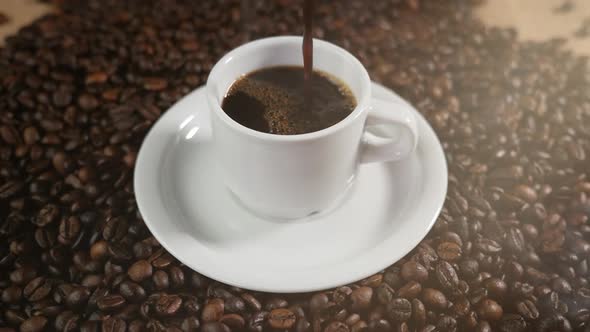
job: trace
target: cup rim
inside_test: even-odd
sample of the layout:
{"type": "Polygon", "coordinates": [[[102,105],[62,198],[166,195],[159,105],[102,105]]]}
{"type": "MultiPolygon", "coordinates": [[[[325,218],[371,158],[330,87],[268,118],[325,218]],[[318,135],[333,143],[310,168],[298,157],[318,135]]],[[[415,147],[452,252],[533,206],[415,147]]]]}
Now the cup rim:
{"type": "MultiPolygon", "coordinates": [[[[213,86],[218,79],[223,66],[225,66],[238,54],[259,47],[282,42],[292,42],[297,41],[301,43],[304,38],[300,36],[275,36],[254,40],[237,47],[231,50],[220,59],[216,63],[211,70],[206,83],[206,92],[209,105],[213,108],[212,112],[218,116],[226,125],[246,135],[263,140],[268,141],[296,142],[314,139],[329,135],[350,125],[367,108],[367,104],[370,97],[370,79],[367,71],[360,61],[353,55],[341,47],[326,41],[314,38],[314,48],[318,46],[330,48],[337,53],[348,58],[358,67],[362,86],[365,92],[362,96],[357,96],[357,104],[354,110],[347,116],[337,123],[329,127],[313,132],[301,134],[285,135],[261,132],[247,127],[237,122],[224,112],[220,104],[217,100],[213,86]]],[[[342,81],[347,84],[349,82],[342,81]]]]}

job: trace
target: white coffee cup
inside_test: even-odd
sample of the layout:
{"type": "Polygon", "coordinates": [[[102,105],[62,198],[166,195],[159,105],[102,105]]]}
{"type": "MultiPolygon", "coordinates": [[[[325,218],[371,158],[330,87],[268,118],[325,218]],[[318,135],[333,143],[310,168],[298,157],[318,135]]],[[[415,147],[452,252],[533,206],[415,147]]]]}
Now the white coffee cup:
{"type": "Polygon", "coordinates": [[[336,124],[320,131],[296,135],[279,135],[260,132],[241,125],[229,117],[221,108],[222,101],[232,83],[238,78],[255,70],[282,65],[302,66],[302,37],[283,36],[262,39],[247,43],[231,51],[218,61],[212,69],[206,84],[207,99],[210,107],[215,155],[227,187],[243,205],[259,215],[282,219],[297,219],[323,212],[338,201],[352,184],[359,165],[363,163],[393,161],[408,157],[416,148],[418,136],[416,121],[409,106],[394,100],[382,100],[373,98],[371,94],[371,82],[367,71],[355,57],[343,49],[326,41],[314,40],[313,44],[314,68],[328,73],[338,78],[350,88],[357,100],[357,106],[351,114],[336,124]],[[387,136],[371,134],[367,129],[374,126],[387,127],[387,136]]]}

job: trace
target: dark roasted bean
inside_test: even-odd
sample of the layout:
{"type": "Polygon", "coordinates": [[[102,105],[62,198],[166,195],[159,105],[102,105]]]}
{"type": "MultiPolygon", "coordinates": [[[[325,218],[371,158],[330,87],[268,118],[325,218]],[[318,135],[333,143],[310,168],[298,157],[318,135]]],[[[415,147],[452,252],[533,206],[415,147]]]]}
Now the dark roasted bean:
{"type": "Polygon", "coordinates": [[[106,311],[110,311],[115,310],[120,308],[125,304],[125,300],[122,296],[114,294],[110,295],[106,295],[99,298],[96,303],[99,309],[106,311]]]}
{"type": "Polygon", "coordinates": [[[372,299],[373,293],[373,289],[369,287],[364,286],[356,289],[352,291],[351,295],[352,309],[355,310],[361,310],[367,308],[370,304],[372,299]]]}
{"type": "Polygon", "coordinates": [[[271,327],[277,329],[289,329],[294,325],[296,321],[296,317],[294,313],[287,309],[281,308],[279,309],[275,309],[270,312],[268,318],[268,322],[271,327]]]}
{"type": "Polygon", "coordinates": [[[396,321],[406,321],[411,317],[412,313],[412,304],[407,300],[403,298],[395,298],[391,302],[387,304],[386,308],[387,316],[396,321]]]}
{"type": "Polygon", "coordinates": [[[409,282],[399,289],[397,294],[401,297],[409,299],[412,299],[418,296],[422,291],[422,286],[421,284],[414,281],[409,282]]]}
{"type": "Polygon", "coordinates": [[[220,320],[224,313],[224,301],[221,299],[211,299],[204,307],[201,316],[202,321],[205,322],[217,321],[220,320]]]}
{"type": "Polygon", "coordinates": [[[448,304],[447,298],[443,293],[438,290],[431,288],[425,288],[422,293],[422,300],[427,307],[436,310],[443,310],[447,308],[448,304]]]}
{"type": "Polygon", "coordinates": [[[420,282],[423,282],[428,279],[428,272],[426,268],[419,263],[412,261],[408,261],[402,265],[401,276],[408,281],[412,280],[420,282]]]}
{"type": "Polygon", "coordinates": [[[153,271],[152,266],[148,261],[144,260],[139,260],[130,267],[127,272],[132,281],[139,282],[151,276],[153,271]]]}
{"type": "Polygon", "coordinates": [[[457,288],[459,283],[459,279],[457,274],[455,270],[451,264],[445,261],[442,261],[436,265],[435,272],[438,281],[441,286],[445,289],[449,290],[453,290],[457,288]]]}
{"type": "Polygon", "coordinates": [[[490,299],[485,299],[479,302],[477,312],[479,316],[483,319],[491,321],[499,320],[502,317],[503,311],[502,307],[496,302],[490,299]]]}
{"type": "Polygon", "coordinates": [[[48,319],[42,316],[34,316],[21,323],[20,326],[20,331],[23,332],[38,332],[43,331],[46,327],[48,323],[48,319]]]}

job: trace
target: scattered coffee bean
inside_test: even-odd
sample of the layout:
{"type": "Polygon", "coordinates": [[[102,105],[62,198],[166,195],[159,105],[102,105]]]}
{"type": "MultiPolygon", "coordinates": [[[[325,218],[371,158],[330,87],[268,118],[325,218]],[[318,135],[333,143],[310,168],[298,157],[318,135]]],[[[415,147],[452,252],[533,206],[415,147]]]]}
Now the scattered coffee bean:
{"type": "MultiPolygon", "coordinates": [[[[330,301],[327,295],[328,294],[321,292],[323,293],[318,293],[313,295],[310,300],[309,303],[309,307],[310,311],[314,314],[318,314],[322,312],[325,308],[327,308],[329,301],[330,301]]],[[[350,294],[342,296],[342,293],[339,288],[335,293],[334,296],[337,296],[348,297],[350,294]]],[[[338,302],[341,302],[345,300],[344,298],[343,300],[339,300],[338,302]]],[[[351,291],[349,287],[348,289],[352,294],[352,289],[351,291]]]]}
{"type": "Polygon", "coordinates": [[[148,261],[144,260],[139,260],[132,265],[127,272],[132,281],[140,282],[147,278],[151,277],[153,271],[152,266],[148,261]]]}
{"type": "Polygon", "coordinates": [[[387,304],[386,310],[388,317],[396,321],[406,321],[411,317],[412,313],[412,304],[407,299],[401,298],[395,298],[391,302],[387,304]]]}
{"type": "Polygon", "coordinates": [[[422,300],[427,307],[436,310],[443,310],[447,308],[448,304],[447,298],[441,291],[431,288],[425,288],[422,292],[422,300]]]}
{"type": "Polygon", "coordinates": [[[479,316],[483,319],[491,321],[499,320],[502,316],[503,312],[503,308],[499,304],[493,300],[489,299],[484,299],[478,304],[478,308],[477,312],[479,316]]]}
{"type": "Polygon", "coordinates": [[[114,317],[110,317],[103,320],[102,325],[102,331],[105,332],[123,332],[125,331],[127,326],[126,325],[125,321],[119,318],[114,317]]]}
{"type": "Polygon", "coordinates": [[[279,329],[288,329],[292,327],[296,321],[296,317],[294,313],[287,309],[281,308],[279,309],[275,309],[270,312],[268,319],[269,324],[272,328],[279,329]]]}
{"type": "Polygon", "coordinates": [[[224,304],[223,300],[219,299],[211,299],[204,307],[201,316],[202,321],[205,322],[217,321],[220,320],[224,313],[224,304]]]}
{"type": "Polygon", "coordinates": [[[23,332],[38,332],[43,331],[46,327],[48,323],[48,319],[46,317],[40,316],[34,316],[24,321],[20,325],[20,331],[23,332]]]}
{"type": "Polygon", "coordinates": [[[454,261],[460,258],[462,254],[462,252],[461,247],[457,244],[453,242],[442,242],[437,248],[437,254],[443,259],[449,261],[454,261]]]}
{"type": "Polygon", "coordinates": [[[425,282],[428,278],[428,272],[426,268],[420,264],[414,261],[408,261],[402,265],[401,273],[403,278],[409,281],[413,280],[419,282],[425,282]]]}
{"type": "Polygon", "coordinates": [[[359,310],[366,309],[370,304],[372,299],[373,293],[373,289],[369,287],[363,286],[352,291],[351,296],[352,306],[353,310],[359,310]]]}
{"type": "Polygon", "coordinates": [[[125,304],[125,300],[122,296],[114,294],[110,295],[107,295],[103,296],[97,300],[96,304],[100,310],[108,311],[112,311],[120,308],[125,304]]]}

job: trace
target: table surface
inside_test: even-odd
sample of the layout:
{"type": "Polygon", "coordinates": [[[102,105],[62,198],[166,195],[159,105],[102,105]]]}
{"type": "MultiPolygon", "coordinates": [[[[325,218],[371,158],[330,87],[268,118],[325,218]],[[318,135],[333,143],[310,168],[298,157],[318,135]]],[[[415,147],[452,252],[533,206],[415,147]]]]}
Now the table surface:
{"type": "MultiPolygon", "coordinates": [[[[521,40],[543,41],[553,38],[562,38],[567,39],[566,47],[577,53],[590,55],[590,1],[580,0],[486,0],[475,14],[488,26],[511,27],[516,29],[521,40]],[[576,35],[583,27],[586,23],[589,36],[581,37],[576,35]]],[[[15,33],[21,27],[38,17],[51,12],[52,7],[36,0],[1,0],[0,5],[0,12],[8,17],[8,21],[0,26],[0,46],[3,42],[5,37],[15,33]]]]}

